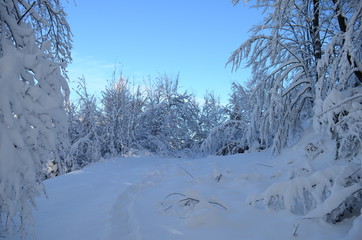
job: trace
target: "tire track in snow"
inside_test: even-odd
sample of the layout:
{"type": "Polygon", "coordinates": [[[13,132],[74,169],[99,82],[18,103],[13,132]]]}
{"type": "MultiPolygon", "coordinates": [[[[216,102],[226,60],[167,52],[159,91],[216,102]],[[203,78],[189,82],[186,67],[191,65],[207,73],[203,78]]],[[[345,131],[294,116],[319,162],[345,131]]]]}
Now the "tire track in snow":
{"type": "Polygon", "coordinates": [[[133,183],[129,186],[120,194],[112,208],[111,219],[111,228],[110,235],[109,239],[136,240],[140,240],[142,239],[140,226],[136,217],[133,210],[135,201],[137,200],[142,191],[159,183],[163,179],[168,168],[164,166],[162,169],[151,172],[146,177],[141,180],[137,182],[133,183]]]}

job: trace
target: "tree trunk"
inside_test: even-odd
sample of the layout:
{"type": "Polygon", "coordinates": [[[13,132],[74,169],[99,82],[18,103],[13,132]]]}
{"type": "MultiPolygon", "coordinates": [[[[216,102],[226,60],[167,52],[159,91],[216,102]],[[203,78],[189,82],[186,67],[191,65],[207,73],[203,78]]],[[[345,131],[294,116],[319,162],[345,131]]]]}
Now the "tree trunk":
{"type": "MultiPolygon", "coordinates": [[[[335,6],[335,12],[337,16],[338,23],[341,31],[344,33],[347,31],[347,19],[343,14],[340,5],[339,0],[333,0],[333,2],[335,6]]],[[[355,75],[360,82],[362,82],[362,74],[361,70],[358,69],[357,64],[352,58],[350,54],[348,54],[347,57],[347,59],[350,65],[355,69],[354,72],[355,75]]],[[[344,42],[343,43],[344,45],[344,42]]]]}
{"type": "Polygon", "coordinates": [[[322,53],[321,49],[322,49],[320,37],[320,29],[319,25],[320,11],[320,1],[318,0],[313,0],[313,17],[311,33],[313,42],[314,53],[315,59],[317,62],[320,58],[321,60],[322,53]]]}

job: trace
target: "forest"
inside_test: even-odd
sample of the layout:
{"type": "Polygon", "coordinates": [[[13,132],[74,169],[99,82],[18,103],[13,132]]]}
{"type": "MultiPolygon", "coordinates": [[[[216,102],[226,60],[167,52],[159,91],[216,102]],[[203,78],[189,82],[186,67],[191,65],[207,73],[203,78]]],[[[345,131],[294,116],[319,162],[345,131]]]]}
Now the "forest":
{"type": "MultiPolygon", "coordinates": [[[[248,1],[252,6],[263,10],[264,21],[251,28],[251,36],[237,48],[226,62],[235,71],[245,65],[252,70],[249,82],[233,82],[228,104],[222,104],[216,93],[206,93],[202,102],[192,94],[179,88],[180,77],[161,74],[156,79],[146,79],[144,85],[137,85],[115,70],[112,78],[99,96],[90,93],[84,77],[79,79],[77,88],[72,91],[77,100],[70,98],[70,89],[68,84],[67,67],[71,61],[72,35],[61,0],[0,0],[0,238],[6,238],[15,233],[26,239],[28,228],[33,225],[32,214],[36,200],[45,191],[43,181],[79,170],[100,160],[137,155],[195,159],[208,156],[222,156],[270,151],[273,157],[279,156],[296,146],[304,151],[306,157],[301,162],[301,171],[294,171],[287,181],[273,183],[262,193],[247,199],[251,205],[261,203],[269,209],[283,209],[310,219],[322,215],[325,222],[335,224],[350,218],[354,219],[353,231],[362,228],[361,206],[362,200],[361,166],[362,162],[362,2],[358,0],[260,0],[248,1]],[[332,159],[328,159],[328,166],[313,168],[308,167],[311,161],[314,165],[327,152],[332,159]],[[314,138],[303,145],[298,144],[308,131],[312,131],[314,138]]],[[[347,239],[359,239],[360,229],[356,236],[347,239]]],[[[231,4],[243,4],[237,0],[233,0],[231,4]]]]}

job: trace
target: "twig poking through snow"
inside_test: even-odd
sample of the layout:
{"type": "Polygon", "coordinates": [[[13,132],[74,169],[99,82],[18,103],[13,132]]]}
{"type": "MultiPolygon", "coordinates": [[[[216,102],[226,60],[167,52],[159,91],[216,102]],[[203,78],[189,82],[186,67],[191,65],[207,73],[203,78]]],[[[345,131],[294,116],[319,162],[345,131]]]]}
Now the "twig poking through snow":
{"type": "Polygon", "coordinates": [[[200,200],[192,198],[186,198],[178,201],[181,203],[182,202],[186,202],[184,203],[183,203],[185,207],[186,206],[195,206],[198,202],[199,204],[200,200]]]}
{"type": "Polygon", "coordinates": [[[181,168],[193,179],[194,177],[189,173],[191,172],[189,172],[184,168],[181,166],[177,164],[177,166],[181,168]]]}
{"type": "Polygon", "coordinates": [[[174,206],[172,205],[170,206],[165,209],[164,208],[164,212],[165,212],[174,206]]]}
{"type": "Polygon", "coordinates": [[[212,204],[214,204],[219,206],[225,209],[226,210],[228,209],[223,205],[219,203],[210,201],[207,203],[212,204]]]}
{"type": "Polygon", "coordinates": [[[273,166],[269,165],[267,165],[258,163],[256,164],[261,166],[273,168],[273,166]]]}
{"type": "Polygon", "coordinates": [[[223,175],[221,174],[217,176],[216,175],[215,179],[217,182],[221,182],[219,181],[221,180],[223,175]]]}
{"type": "Polygon", "coordinates": [[[299,224],[295,225],[293,225],[294,229],[293,236],[296,237],[297,237],[298,233],[297,235],[297,229],[298,231],[299,224]]]}
{"type": "Polygon", "coordinates": [[[187,195],[183,195],[185,194],[175,192],[175,193],[168,194],[164,199],[166,199],[171,196],[174,195],[180,195],[184,197],[187,195]]]}
{"type": "MultiPolygon", "coordinates": [[[[181,193],[175,192],[176,193],[172,193],[166,196],[164,199],[166,199],[171,196],[176,195],[178,195],[184,197],[186,198],[184,198],[177,201],[176,199],[176,202],[181,203],[182,206],[187,207],[192,207],[192,208],[197,205],[200,201],[199,199],[194,198],[190,197],[186,197],[187,196],[186,195],[181,193]]],[[[215,201],[206,201],[210,204],[216,205],[224,209],[225,210],[227,210],[227,207],[222,204],[215,201]]],[[[174,207],[175,205],[176,204],[172,204],[168,206],[163,210],[165,212],[174,207]]],[[[164,204],[162,201],[161,205],[163,206],[164,204]]],[[[176,205],[177,207],[177,204],[176,205]]]]}

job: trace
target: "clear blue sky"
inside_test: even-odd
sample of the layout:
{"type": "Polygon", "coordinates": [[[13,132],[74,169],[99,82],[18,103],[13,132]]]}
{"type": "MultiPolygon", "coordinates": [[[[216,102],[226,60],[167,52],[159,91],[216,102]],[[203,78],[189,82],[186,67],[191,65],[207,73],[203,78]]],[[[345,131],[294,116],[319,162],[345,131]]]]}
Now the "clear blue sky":
{"type": "Polygon", "coordinates": [[[137,0],[105,0],[101,1],[75,0],[76,6],[72,1],[64,7],[68,14],[68,20],[74,35],[73,62],[68,68],[71,82],[84,75],[92,92],[100,93],[112,75],[115,65],[121,64],[123,75],[142,84],[142,79],[148,76],[156,77],[160,74],[166,73],[172,76],[180,73],[180,85],[182,89],[193,93],[201,99],[206,91],[213,92],[220,96],[223,102],[227,101],[232,81],[246,81],[249,77],[249,71],[240,71],[231,74],[231,66],[225,67],[225,63],[230,55],[249,35],[248,30],[261,20],[260,11],[253,9],[242,3],[234,7],[229,0],[137,0]]]}

